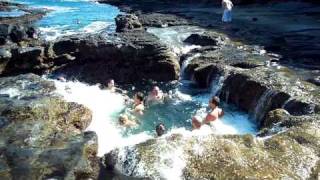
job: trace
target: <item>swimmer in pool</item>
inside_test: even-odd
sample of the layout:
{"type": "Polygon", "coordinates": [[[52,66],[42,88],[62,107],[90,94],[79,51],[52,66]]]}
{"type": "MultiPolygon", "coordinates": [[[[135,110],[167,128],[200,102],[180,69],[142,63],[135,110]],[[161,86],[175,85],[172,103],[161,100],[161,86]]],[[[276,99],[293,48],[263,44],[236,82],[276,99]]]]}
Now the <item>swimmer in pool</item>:
{"type": "Polygon", "coordinates": [[[158,137],[162,136],[165,132],[166,130],[166,129],[163,123],[159,123],[156,127],[156,132],[158,137]]]}
{"type": "Polygon", "coordinates": [[[128,116],[129,115],[122,114],[124,115],[120,115],[119,119],[119,123],[121,126],[128,127],[132,127],[138,125],[137,121],[133,120],[130,120],[128,116]]]}
{"type": "Polygon", "coordinates": [[[128,112],[134,115],[143,115],[144,109],[145,109],[144,102],[144,97],[143,93],[139,92],[137,92],[134,96],[133,100],[126,100],[126,103],[129,103],[133,102],[133,104],[132,109],[127,109],[128,112]]]}
{"type": "Polygon", "coordinates": [[[133,111],[134,113],[139,115],[143,115],[144,109],[145,109],[144,102],[144,97],[143,93],[139,92],[137,92],[134,97],[133,111]]]}
{"type": "Polygon", "coordinates": [[[152,90],[149,94],[147,98],[146,102],[148,105],[156,103],[160,103],[163,102],[164,98],[164,94],[160,89],[158,86],[154,86],[152,90]]]}
{"type": "Polygon", "coordinates": [[[220,103],[220,99],[216,96],[214,96],[209,102],[210,111],[202,122],[199,117],[196,117],[196,116],[192,118],[192,125],[193,129],[198,129],[204,124],[210,125],[210,123],[215,121],[217,120],[224,115],[224,113],[222,109],[218,107],[220,103]]]}
{"type": "Polygon", "coordinates": [[[106,89],[110,91],[111,92],[115,93],[118,92],[116,93],[126,94],[127,92],[121,89],[116,87],[115,84],[114,80],[113,79],[109,79],[106,84],[106,89]]]}

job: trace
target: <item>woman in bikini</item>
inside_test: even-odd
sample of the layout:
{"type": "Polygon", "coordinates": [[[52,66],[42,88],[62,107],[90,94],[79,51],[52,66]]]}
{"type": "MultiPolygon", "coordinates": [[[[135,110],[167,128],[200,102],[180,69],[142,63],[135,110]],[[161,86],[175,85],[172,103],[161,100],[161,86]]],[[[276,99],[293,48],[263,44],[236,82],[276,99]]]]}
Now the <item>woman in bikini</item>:
{"type": "Polygon", "coordinates": [[[197,117],[193,117],[192,120],[192,125],[193,129],[200,129],[201,125],[205,124],[210,125],[210,123],[215,121],[217,120],[224,115],[224,113],[222,109],[218,107],[220,102],[220,99],[216,96],[214,96],[209,102],[209,106],[211,110],[210,111],[207,115],[203,121],[202,121],[197,117]]]}

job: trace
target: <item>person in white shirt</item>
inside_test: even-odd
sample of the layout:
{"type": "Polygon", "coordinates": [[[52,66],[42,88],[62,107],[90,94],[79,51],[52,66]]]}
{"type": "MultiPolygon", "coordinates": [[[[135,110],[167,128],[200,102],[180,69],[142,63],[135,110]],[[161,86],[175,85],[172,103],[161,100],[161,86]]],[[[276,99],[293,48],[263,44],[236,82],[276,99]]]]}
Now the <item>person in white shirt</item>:
{"type": "Polygon", "coordinates": [[[231,0],[222,0],[222,7],[224,11],[223,10],[222,22],[223,22],[227,23],[232,21],[232,13],[231,13],[233,6],[233,4],[231,0]]]}

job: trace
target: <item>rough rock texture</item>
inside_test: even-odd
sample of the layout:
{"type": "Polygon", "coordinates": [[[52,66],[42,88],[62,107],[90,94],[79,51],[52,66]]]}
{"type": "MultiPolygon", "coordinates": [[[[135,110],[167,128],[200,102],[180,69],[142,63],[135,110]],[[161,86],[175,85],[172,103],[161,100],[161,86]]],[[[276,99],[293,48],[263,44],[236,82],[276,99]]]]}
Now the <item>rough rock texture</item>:
{"type": "Polygon", "coordinates": [[[144,25],[142,26],[151,27],[163,27],[174,26],[191,25],[191,23],[188,19],[172,14],[153,13],[150,13],[142,14],[138,12],[135,12],[139,18],[140,22],[144,25]]]}
{"type": "Polygon", "coordinates": [[[222,78],[223,82],[218,82],[223,84],[219,94],[221,99],[228,103],[234,104],[251,114],[256,121],[259,127],[263,127],[271,123],[264,120],[269,111],[279,108],[283,108],[291,114],[296,116],[317,113],[320,106],[320,100],[319,87],[304,81],[297,77],[294,71],[284,67],[279,67],[277,64],[269,66],[274,62],[281,57],[274,54],[267,53],[259,47],[248,45],[239,45],[222,36],[223,37],[215,36],[216,41],[221,38],[225,41],[219,41],[217,48],[210,48],[206,47],[190,52],[188,56],[193,57],[186,68],[186,72],[191,75],[190,79],[194,80],[201,88],[207,88],[211,85],[215,85],[218,80],[222,78]],[[193,55],[198,54],[198,56],[193,55]]]}
{"type": "Polygon", "coordinates": [[[117,32],[121,32],[133,30],[142,30],[142,25],[139,20],[138,17],[132,14],[127,14],[123,15],[119,15],[115,18],[116,26],[117,27],[116,30],[117,32]]]}
{"type": "Polygon", "coordinates": [[[26,12],[24,15],[17,17],[0,17],[0,24],[23,25],[29,25],[38,20],[42,18],[46,13],[47,12],[43,9],[32,9],[28,7],[25,5],[11,2],[3,1],[1,2],[0,3],[0,10],[6,11],[10,11],[15,9],[26,12]]]}
{"type": "Polygon", "coordinates": [[[305,121],[302,123],[292,123],[291,126],[285,126],[285,121],[279,128],[288,129],[278,134],[273,135],[266,138],[260,138],[250,135],[227,135],[221,136],[213,135],[185,137],[182,135],[174,134],[167,137],[154,139],[134,146],[115,150],[105,156],[104,162],[107,168],[113,167],[125,174],[135,177],[139,177],[155,179],[166,177],[166,174],[162,171],[169,172],[173,169],[175,175],[181,173],[181,177],[185,179],[290,179],[318,179],[320,171],[318,167],[319,161],[320,135],[318,130],[319,126],[319,116],[298,117],[288,116],[288,122],[294,122],[305,121]],[[169,154],[173,154],[172,158],[169,154]]]}
{"type": "Polygon", "coordinates": [[[72,37],[69,39],[64,39],[53,44],[52,49],[56,57],[67,55],[75,57],[74,63],[71,63],[64,67],[59,69],[58,71],[66,74],[69,74],[87,82],[100,83],[104,83],[108,78],[112,78],[119,82],[135,82],[138,80],[146,80],[151,79],[159,81],[168,81],[178,79],[180,67],[177,58],[170,52],[169,48],[160,42],[157,37],[144,31],[131,31],[129,32],[119,33],[109,37],[103,36],[94,36],[82,38],[72,37]]]}
{"type": "Polygon", "coordinates": [[[1,171],[0,176],[1,179],[44,179],[48,178],[69,179],[75,179],[96,178],[99,170],[96,156],[97,150],[97,137],[95,133],[91,132],[82,132],[89,124],[91,120],[91,111],[79,104],[66,102],[54,93],[55,87],[53,83],[42,79],[38,76],[29,74],[14,77],[0,78],[0,142],[1,156],[0,167],[1,171]]]}
{"type": "MultiPolygon", "coordinates": [[[[128,14],[126,15],[120,15],[116,18],[117,30],[121,33],[116,33],[109,35],[105,34],[85,35],[78,35],[61,38],[53,42],[43,42],[39,40],[7,44],[1,48],[0,55],[0,76],[4,76],[15,75],[23,73],[30,73],[42,74],[54,71],[54,72],[67,74],[71,76],[90,83],[105,83],[106,79],[112,78],[121,83],[130,83],[139,80],[146,80],[150,79],[158,81],[163,81],[178,80],[180,68],[177,58],[166,45],[161,43],[157,37],[145,31],[138,19],[135,15],[128,14]]],[[[28,31],[19,34],[20,39],[25,36],[33,37],[34,29],[29,27],[28,31]]],[[[10,35],[11,29],[7,35],[10,35]]]]}
{"type": "Polygon", "coordinates": [[[218,44],[221,40],[221,36],[218,36],[220,35],[216,33],[212,33],[206,32],[202,34],[191,34],[188,38],[183,41],[190,44],[191,44],[203,46],[214,46],[218,44]]]}
{"type": "Polygon", "coordinates": [[[312,69],[319,69],[320,66],[319,55],[320,50],[318,44],[320,37],[319,29],[320,25],[317,20],[319,17],[319,6],[310,3],[319,3],[320,1],[308,0],[296,0],[278,1],[274,0],[270,1],[260,0],[245,0],[233,1],[237,9],[233,13],[233,20],[229,27],[221,23],[221,1],[191,1],[186,0],[176,1],[169,1],[163,0],[159,1],[151,0],[144,0],[140,1],[128,0],[123,1],[115,0],[100,0],[102,3],[109,3],[118,6],[122,10],[126,12],[138,14],[139,19],[147,19],[147,21],[140,20],[146,26],[155,26],[160,27],[168,23],[153,23],[152,18],[149,18],[150,14],[162,14],[156,20],[160,22],[168,17],[175,16],[177,20],[169,24],[176,25],[180,25],[179,21],[186,21],[192,24],[207,28],[212,28],[216,30],[227,34],[234,39],[250,44],[259,44],[264,47],[269,51],[275,52],[283,55],[280,61],[287,64],[287,63],[312,69]],[[238,4],[254,4],[255,11],[252,13],[252,6],[238,6],[238,4]],[[283,27],[278,25],[283,23],[283,27]]]}

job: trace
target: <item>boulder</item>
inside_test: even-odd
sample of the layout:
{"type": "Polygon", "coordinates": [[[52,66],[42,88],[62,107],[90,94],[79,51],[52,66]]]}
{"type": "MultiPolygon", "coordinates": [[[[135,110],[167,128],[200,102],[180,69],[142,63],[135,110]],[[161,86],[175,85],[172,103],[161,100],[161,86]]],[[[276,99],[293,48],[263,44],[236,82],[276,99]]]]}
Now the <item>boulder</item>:
{"type": "Polygon", "coordinates": [[[184,42],[191,44],[203,46],[215,46],[221,41],[221,37],[219,35],[215,33],[210,33],[206,32],[202,34],[192,34],[184,40],[184,42]]]}
{"type": "Polygon", "coordinates": [[[53,82],[45,80],[33,74],[26,74],[13,77],[0,78],[0,141],[2,142],[0,146],[1,152],[1,169],[0,178],[4,179],[8,178],[13,179],[46,179],[50,178],[61,179],[80,179],[97,178],[99,168],[96,156],[97,152],[97,137],[94,132],[83,132],[91,121],[91,111],[87,108],[79,104],[67,102],[60,98],[55,92],[55,86],[53,82]]]}
{"type": "Polygon", "coordinates": [[[262,128],[271,128],[274,124],[285,121],[289,119],[289,114],[290,116],[289,112],[283,109],[277,109],[273,110],[267,113],[266,117],[262,125],[262,128]]]}
{"type": "Polygon", "coordinates": [[[133,30],[141,30],[143,29],[142,25],[139,20],[138,17],[132,14],[126,14],[124,15],[118,15],[115,19],[116,24],[117,28],[116,27],[116,32],[121,32],[133,30]]]}
{"type": "Polygon", "coordinates": [[[72,62],[61,68],[57,68],[56,72],[62,72],[71,76],[75,76],[83,81],[94,83],[104,83],[107,78],[112,78],[121,83],[130,83],[135,82],[138,80],[146,80],[150,79],[160,81],[167,81],[179,79],[179,73],[180,67],[176,56],[170,51],[168,47],[161,43],[157,37],[144,31],[131,31],[129,32],[118,33],[108,37],[95,35],[88,37],[73,37],[55,42],[52,46],[53,55],[54,59],[62,56],[68,54],[74,58],[72,62]]]}
{"type": "Polygon", "coordinates": [[[13,26],[11,32],[10,30],[10,34],[9,35],[12,41],[13,42],[17,43],[22,41],[27,37],[25,29],[23,26],[13,26]]]}

